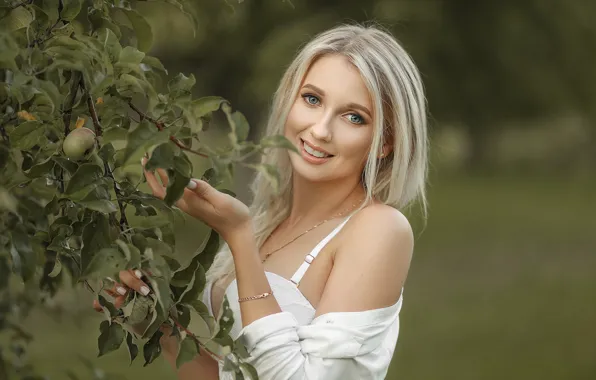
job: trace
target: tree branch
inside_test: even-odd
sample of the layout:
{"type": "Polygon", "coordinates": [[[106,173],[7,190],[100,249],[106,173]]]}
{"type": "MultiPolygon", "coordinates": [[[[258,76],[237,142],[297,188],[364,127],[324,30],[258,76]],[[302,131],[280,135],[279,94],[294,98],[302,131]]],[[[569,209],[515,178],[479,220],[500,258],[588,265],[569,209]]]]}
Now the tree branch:
{"type": "Polygon", "coordinates": [[[65,136],[69,134],[70,130],[70,123],[72,112],[73,105],[79,88],[82,75],[79,71],[71,71],[72,81],[69,93],[67,98],[64,104],[63,118],[64,128],[64,132],[65,136]]]}
{"type": "MultiPolygon", "coordinates": [[[[145,119],[152,123],[161,131],[165,129],[165,125],[162,122],[147,115],[138,108],[130,101],[128,103],[131,109],[139,115],[140,121],[142,121],[145,119]]],[[[173,136],[170,136],[170,140],[181,149],[190,153],[206,158],[210,157],[204,153],[192,149],[183,144],[180,140],[173,136]]]]}
{"type": "Polygon", "coordinates": [[[89,112],[95,129],[95,132],[98,137],[102,136],[103,129],[101,125],[96,111],[94,102],[90,93],[86,88],[83,77],[80,80],[80,86],[83,90],[85,92],[86,100],[88,107],[89,112]]]}
{"type": "MultiPolygon", "coordinates": [[[[103,130],[96,111],[94,101],[89,91],[86,87],[82,77],[80,80],[80,86],[84,91],[88,108],[96,133],[98,137],[102,136],[103,130]]],[[[120,200],[118,200],[118,204],[120,212],[120,218],[119,225],[122,232],[129,229],[129,224],[125,212],[126,208],[126,204],[120,200]]],[[[104,167],[105,175],[112,179],[113,183],[113,188],[117,198],[118,199],[122,197],[122,193],[120,192],[120,188],[115,179],[112,171],[107,160],[104,160],[104,167]]],[[[98,150],[101,148],[98,140],[96,140],[98,150]]]]}

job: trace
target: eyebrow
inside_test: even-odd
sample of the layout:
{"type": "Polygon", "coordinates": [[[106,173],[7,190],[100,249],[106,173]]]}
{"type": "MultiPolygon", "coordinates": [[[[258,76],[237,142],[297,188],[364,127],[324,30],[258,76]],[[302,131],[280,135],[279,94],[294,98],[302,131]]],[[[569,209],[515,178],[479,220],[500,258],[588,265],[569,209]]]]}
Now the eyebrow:
{"type": "MultiPolygon", "coordinates": [[[[346,107],[351,108],[358,109],[365,113],[370,117],[372,117],[372,113],[368,110],[368,108],[364,106],[357,103],[349,103],[346,107]]],[[[316,86],[311,84],[306,84],[302,87],[305,88],[309,88],[317,92],[323,96],[325,96],[325,92],[323,90],[316,86]]]]}

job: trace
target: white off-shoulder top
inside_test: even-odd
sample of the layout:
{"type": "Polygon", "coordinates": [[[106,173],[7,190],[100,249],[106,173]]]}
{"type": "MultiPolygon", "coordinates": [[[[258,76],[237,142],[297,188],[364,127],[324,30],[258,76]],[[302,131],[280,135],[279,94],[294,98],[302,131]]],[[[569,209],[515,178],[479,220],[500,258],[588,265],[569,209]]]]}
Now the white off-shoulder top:
{"type": "MultiPolygon", "coordinates": [[[[403,292],[396,304],[388,307],[356,312],[331,312],[314,318],[315,309],[297,287],[310,264],[327,243],[340,231],[350,218],[348,217],[316,246],[305,258],[304,262],[290,280],[271,272],[266,272],[269,283],[282,312],[266,316],[242,328],[241,314],[238,299],[238,291],[235,280],[231,282],[225,292],[234,315],[234,324],[230,333],[233,339],[242,338],[251,357],[247,361],[255,367],[261,380],[301,380],[305,379],[346,380],[384,379],[393,356],[399,333],[399,315],[403,299],[403,292]]],[[[212,315],[211,294],[212,282],[206,285],[203,295],[203,300],[212,315]]],[[[223,363],[220,363],[220,379],[234,379],[234,373],[223,371],[223,363]]]]}

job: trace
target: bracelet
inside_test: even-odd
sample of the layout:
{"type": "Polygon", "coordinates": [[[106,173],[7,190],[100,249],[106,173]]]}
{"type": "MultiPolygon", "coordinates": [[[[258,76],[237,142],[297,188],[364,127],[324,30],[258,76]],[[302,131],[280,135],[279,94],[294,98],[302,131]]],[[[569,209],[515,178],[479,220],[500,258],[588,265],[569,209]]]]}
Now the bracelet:
{"type": "Polygon", "coordinates": [[[251,296],[240,298],[238,298],[238,301],[241,302],[252,300],[260,299],[265,298],[273,294],[273,291],[269,292],[266,292],[259,295],[251,296]]]}

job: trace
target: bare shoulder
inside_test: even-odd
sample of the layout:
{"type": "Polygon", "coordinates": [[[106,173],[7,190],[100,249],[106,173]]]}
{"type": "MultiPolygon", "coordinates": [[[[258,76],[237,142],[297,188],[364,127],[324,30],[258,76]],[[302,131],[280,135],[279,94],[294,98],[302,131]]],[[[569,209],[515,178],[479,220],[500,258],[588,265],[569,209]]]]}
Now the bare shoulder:
{"type": "Polygon", "coordinates": [[[351,233],[346,233],[348,243],[352,243],[348,240],[357,240],[358,238],[375,237],[392,240],[398,244],[402,244],[413,243],[413,234],[411,226],[407,218],[398,210],[390,206],[382,204],[375,204],[365,208],[356,214],[344,228],[351,233]]]}
{"type": "Polygon", "coordinates": [[[333,268],[316,314],[334,311],[358,311],[386,307],[395,304],[399,298],[408,273],[413,252],[414,240],[412,229],[408,220],[400,211],[382,204],[375,204],[363,209],[352,217],[343,230],[335,252],[333,268]]]}

